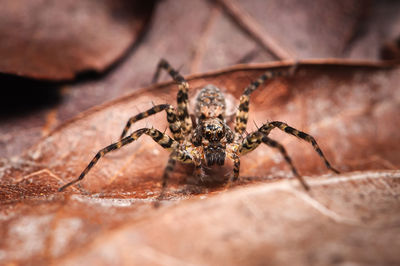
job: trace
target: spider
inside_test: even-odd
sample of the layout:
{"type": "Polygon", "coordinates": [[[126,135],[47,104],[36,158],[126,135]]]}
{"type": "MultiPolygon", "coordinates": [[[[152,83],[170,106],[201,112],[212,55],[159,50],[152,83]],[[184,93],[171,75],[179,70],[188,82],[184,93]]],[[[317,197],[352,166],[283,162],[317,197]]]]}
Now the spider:
{"type": "Polygon", "coordinates": [[[202,166],[223,165],[227,157],[233,161],[233,171],[227,183],[236,181],[239,176],[240,156],[250,152],[257,148],[262,143],[278,150],[290,167],[294,175],[298,179],[305,190],[310,190],[309,186],[298,173],[284,147],[276,141],[268,137],[272,129],[276,128],[310,143],[324,162],[327,168],[335,173],[339,173],[327,160],[314,138],[310,135],[294,128],[283,122],[277,121],[267,122],[255,131],[244,136],[248,118],[250,94],[268,79],[283,75],[282,71],[278,70],[268,71],[263,74],[246,88],[241,96],[235,119],[234,131],[227,125],[225,113],[226,106],[224,97],[219,88],[213,85],[207,85],[201,89],[196,99],[195,112],[196,122],[194,126],[188,111],[188,95],[189,83],[163,58],[158,65],[153,81],[157,80],[162,69],[166,70],[179,87],[177,98],[177,109],[169,104],[156,105],[148,110],[130,118],[123,130],[119,141],[104,148],[98,152],[79,176],[79,177],[59,188],[59,192],[82,180],[99,159],[109,152],[120,148],[136,140],[144,134],[149,136],[162,147],[170,151],[169,159],[162,177],[162,186],[159,199],[161,199],[167,186],[167,181],[174,168],[176,161],[183,163],[192,163],[195,167],[195,177],[203,179],[205,175],[202,166]],[[133,123],[162,111],[166,112],[172,137],[154,128],[141,128],[126,136],[129,129],[133,123]]]}

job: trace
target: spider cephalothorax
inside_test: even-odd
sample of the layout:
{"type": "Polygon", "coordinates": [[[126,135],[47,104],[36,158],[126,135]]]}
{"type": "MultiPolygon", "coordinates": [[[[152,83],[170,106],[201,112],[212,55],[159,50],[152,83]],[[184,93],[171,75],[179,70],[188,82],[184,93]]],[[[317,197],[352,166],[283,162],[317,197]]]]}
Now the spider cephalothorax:
{"type": "Polygon", "coordinates": [[[239,178],[240,156],[252,151],[262,143],[278,150],[289,165],[293,173],[299,180],[305,189],[309,188],[307,184],[298,173],[286,151],[282,145],[268,136],[271,130],[275,128],[309,142],[323,160],[328,169],[338,173],[327,160],[313,137],[290,126],[285,123],[277,121],[267,122],[257,130],[244,136],[248,118],[250,95],[258,86],[267,80],[282,74],[281,70],[267,71],[245,89],[241,97],[236,116],[234,131],[226,124],[225,115],[226,106],[224,97],[220,89],[213,85],[208,85],[201,89],[196,99],[195,111],[196,125],[193,129],[193,123],[188,111],[188,94],[189,84],[178,72],[171,67],[167,61],[161,60],[156,71],[155,80],[158,76],[161,69],[165,69],[178,84],[179,88],[177,99],[177,109],[167,103],[158,105],[129,119],[121,135],[121,140],[106,147],[99,151],[78,178],[61,187],[60,192],[69,186],[83,179],[84,177],[100,158],[109,152],[120,148],[138,139],[141,135],[146,134],[163,147],[171,152],[162,180],[161,198],[166,187],[168,177],[173,170],[176,160],[185,163],[193,163],[195,167],[195,175],[203,178],[202,166],[223,165],[227,157],[233,161],[233,173],[229,181],[235,181],[239,178]],[[172,137],[153,128],[145,128],[139,129],[127,136],[126,135],[131,125],[137,121],[162,111],[166,111],[172,137]]]}

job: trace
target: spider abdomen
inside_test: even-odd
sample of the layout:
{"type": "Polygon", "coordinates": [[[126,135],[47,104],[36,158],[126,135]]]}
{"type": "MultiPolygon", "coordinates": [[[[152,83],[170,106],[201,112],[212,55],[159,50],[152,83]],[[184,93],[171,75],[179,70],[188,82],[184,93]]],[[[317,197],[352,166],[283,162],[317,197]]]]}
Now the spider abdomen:
{"type": "Polygon", "coordinates": [[[219,88],[213,85],[209,84],[201,89],[196,99],[195,114],[197,118],[202,119],[214,117],[219,117],[220,119],[224,119],[226,106],[224,95],[222,93],[219,88]]]}

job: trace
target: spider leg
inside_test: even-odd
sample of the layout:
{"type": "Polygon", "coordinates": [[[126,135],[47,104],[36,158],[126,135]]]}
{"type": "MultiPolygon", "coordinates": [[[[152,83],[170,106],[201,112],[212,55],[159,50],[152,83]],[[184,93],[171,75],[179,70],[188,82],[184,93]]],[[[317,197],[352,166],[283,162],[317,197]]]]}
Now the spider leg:
{"type": "Polygon", "coordinates": [[[167,182],[171,173],[172,173],[176,163],[176,159],[170,156],[169,158],[162,177],[162,186],[160,194],[157,200],[161,200],[164,196],[167,185],[167,182]]]}
{"type": "Polygon", "coordinates": [[[240,96],[240,101],[238,109],[236,115],[235,127],[235,131],[239,136],[245,132],[248,118],[249,106],[250,97],[251,93],[257,89],[257,87],[265,82],[269,79],[276,77],[281,76],[289,71],[287,69],[284,74],[283,70],[268,70],[263,74],[255,81],[250,84],[244,91],[241,97],[240,96]]]}
{"type": "MultiPolygon", "coordinates": [[[[150,137],[164,148],[173,151],[179,146],[178,142],[174,140],[167,135],[163,133],[156,129],[148,128],[144,128],[137,130],[130,135],[124,138],[119,141],[108,146],[100,150],[94,157],[83,171],[78,178],[70,182],[59,188],[60,192],[64,190],[68,187],[82,180],[85,176],[90,170],[98,161],[102,157],[109,152],[116,150],[138,139],[141,135],[145,134],[150,136],[150,137]]],[[[178,158],[184,161],[189,159],[187,154],[183,154],[178,158]]]]}
{"type": "Polygon", "coordinates": [[[160,73],[161,69],[165,69],[173,79],[179,86],[179,90],[177,96],[177,105],[178,103],[177,113],[179,120],[184,122],[182,125],[182,130],[184,135],[192,130],[192,121],[189,115],[188,108],[188,93],[189,85],[187,81],[174,69],[171,66],[165,59],[161,59],[158,64],[157,69],[154,76],[153,81],[157,80],[160,73]]]}
{"type": "Polygon", "coordinates": [[[169,159],[162,178],[162,186],[160,194],[157,199],[155,203],[155,207],[159,207],[159,201],[163,199],[167,185],[167,180],[168,182],[169,177],[173,170],[177,161],[179,161],[183,163],[194,163],[195,167],[195,175],[198,176],[202,177],[203,175],[203,171],[201,167],[201,162],[199,159],[195,159],[199,156],[198,155],[192,156],[187,150],[183,149],[182,150],[182,146],[177,146],[170,155],[169,159]]]}
{"type": "Polygon", "coordinates": [[[174,139],[178,141],[183,139],[180,128],[180,122],[177,118],[177,116],[175,110],[173,106],[168,104],[161,104],[155,106],[144,112],[142,112],[130,118],[125,126],[121,135],[120,139],[123,139],[128,131],[132,124],[140,120],[155,114],[164,110],[166,111],[167,115],[167,120],[169,124],[170,131],[172,132],[174,139]]]}
{"type": "Polygon", "coordinates": [[[273,128],[278,128],[286,133],[290,134],[311,143],[314,149],[322,159],[328,169],[336,173],[339,173],[339,171],[332,167],[328,160],[326,158],[319,146],[315,140],[312,136],[308,134],[291,127],[285,123],[278,121],[275,121],[264,124],[258,131],[263,133],[267,136],[273,128]]]}
{"type": "Polygon", "coordinates": [[[281,154],[285,160],[289,165],[294,175],[300,182],[306,191],[310,189],[310,187],[305,181],[302,176],[299,175],[298,172],[293,164],[291,159],[287,153],[285,148],[281,144],[274,140],[270,138],[265,134],[258,131],[252,133],[243,140],[243,142],[241,150],[241,154],[245,154],[256,149],[262,142],[270,147],[277,149],[281,154]]]}
{"type": "Polygon", "coordinates": [[[240,159],[238,155],[233,153],[234,154],[230,154],[230,158],[232,159],[234,164],[233,165],[233,175],[230,181],[228,182],[232,181],[234,182],[238,180],[240,168],[240,159]]]}
{"type": "Polygon", "coordinates": [[[269,138],[266,136],[265,135],[262,139],[262,142],[271,147],[278,149],[284,158],[286,162],[290,165],[292,171],[295,176],[300,182],[304,188],[305,190],[309,190],[311,188],[309,186],[301,175],[299,175],[296,169],[293,164],[291,159],[287,153],[285,149],[281,144],[274,140],[269,138]]]}

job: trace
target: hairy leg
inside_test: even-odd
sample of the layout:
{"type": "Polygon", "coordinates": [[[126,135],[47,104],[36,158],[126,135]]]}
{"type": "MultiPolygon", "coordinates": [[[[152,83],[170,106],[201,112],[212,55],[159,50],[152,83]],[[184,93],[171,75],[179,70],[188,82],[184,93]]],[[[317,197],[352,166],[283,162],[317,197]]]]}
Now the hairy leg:
{"type": "Polygon", "coordinates": [[[278,149],[280,153],[281,153],[285,160],[289,165],[294,175],[299,181],[301,183],[305,190],[309,190],[310,188],[308,184],[307,184],[302,176],[298,174],[298,172],[294,166],[291,159],[287,153],[285,149],[281,144],[276,141],[265,136],[262,138],[262,142],[270,147],[278,149]]]}
{"type": "Polygon", "coordinates": [[[169,177],[173,171],[174,168],[176,163],[176,159],[169,157],[167,164],[164,170],[164,172],[162,178],[162,185],[160,194],[157,199],[158,201],[162,199],[163,199],[167,185],[167,184],[169,177]]]}
{"type": "Polygon", "coordinates": [[[157,69],[153,78],[153,82],[157,81],[161,70],[162,69],[166,70],[169,74],[179,86],[179,90],[177,96],[177,105],[178,103],[177,113],[179,120],[184,122],[182,125],[182,130],[184,135],[192,130],[192,122],[188,110],[188,93],[189,85],[187,81],[173,68],[171,66],[165,59],[161,59],[157,67],[157,69]]]}
{"type": "Polygon", "coordinates": [[[245,154],[255,149],[262,143],[263,143],[270,147],[277,149],[281,154],[287,163],[290,167],[294,175],[300,182],[304,188],[304,189],[309,190],[309,186],[308,185],[303,178],[303,177],[298,174],[298,172],[294,166],[291,159],[287,153],[285,149],[281,144],[274,140],[269,138],[264,134],[258,131],[252,133],[243,140],[243,142],[241,150],[241,154],[245,154]]]}
{"type": "Polygon", "coordinates": [[[164,110],[166,111],[167,115],[167,120],[169,124],[170,131],[172,132],[174,139],[178,141],[183,140],[183,137],[181,131],[181,123],[177,118],[177,116],[175,110],[172,105],[166,104],[161,104],[155,106],[144,112],[142,112],[130,118],[125,126],[121,135],[120,139],[123,139],[128,131],[132,124],[140,120],[155,114],[164,110]]]}
{"type": "Polygon", "coordinates": [[[231,157],[233,161],[234,165],[233,166],[233,172],[232,181],[237,181],[239,177],[240,165],[240,159],[238,155],[234,154],[232,155],[231,156],[231,157]]]}
{"type": "Polygon", "coordinates": [[[275,121],[264,124],[258,131],[264,133],[262,134],[268,135],[273,128],[278,128],[286,133],[290,134],[299,138],[306,141],[312,145],[314,149],[318,154],[324,162],[327,168],[332,171],[336,173],[339,173],[339,171],[332,167],[328,160],[326,158],[319,146],[315,140],[312,136],[308,134],[291,127],[285,123],[278,121],[275,121]]]}
{"type": "Polygon", "coordinates": [[[264,83],[269,79],[280,76],[292,74],[291,73],[290,69],[278,69],[276,70],[268,70],[263,74],[255,81],[250,84],[244,91],[241,97],[240,96],[240,101],[236,116],[235,128],[235,132],[240,135],[244,133],[246,129],[248,117],[249,107],[250,96],[252,92],[256,90],[260,85],[264,83]]]}
{"type": "Polygon", "coordinates": [[[119,141],[108,146],[100,150],[94,157],[83,171],[78,178],[70,182],[59,188],[59,191],[62,191],[68,187],[82,180],[85,176],[98,161],[102,157],[109,152],[119,149],[124,146],[138,139],[141,135],[145,134],[150,136],[150,137],[164,148],[172,151],[177,148],[179,144],[174,140],[167,135],[163,133],[156,129],[143,128],[138,130],[137,130],[130,135],[124,138],[119,141]]]}

